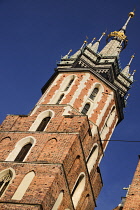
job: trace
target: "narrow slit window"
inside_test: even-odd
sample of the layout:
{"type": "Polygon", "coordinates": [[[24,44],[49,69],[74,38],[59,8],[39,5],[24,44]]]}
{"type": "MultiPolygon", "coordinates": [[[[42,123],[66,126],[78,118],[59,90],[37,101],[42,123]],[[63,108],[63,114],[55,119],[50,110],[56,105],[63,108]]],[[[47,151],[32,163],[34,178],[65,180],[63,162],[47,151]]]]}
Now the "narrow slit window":
{"type": "Polygon", "coordinates": [[[33,144],[29,143],[23,146],[15,159],[15,161],[23,161],[25,157],[29,151],[31,149],[32,145],[33,144]]]}
{"type": "Polygon", "coordinates": [[[74,78],[70,80],[67,86],[64,91],[67,91],[73,82],[74,80],[74,78]]]}
{"type": "Polygon", "coordinates": [[[60,95],[60,96],[56,104],[59,104],[63,98],[64,96],[64,94],[60,95]]]}
{"type": "Polygon", "coordinates": [[[52,117],[45,117],[41,122],[36,131],[43,131],[47,125],[51,118],[52,117]]]}
{"type": "Polygon", "coordinates": [[[88,111],[90,107],[90,104],[88,103],[86,104],[85,105],[82,111],[80,112],[83,114],[87,114],[88,111]]]}
{"type": "Polygon", "coordinates": [[[99,91],[99,89],[98,88],[94,88],[89,98],[93,100],[94,100],[96,96],[99,91]]]}

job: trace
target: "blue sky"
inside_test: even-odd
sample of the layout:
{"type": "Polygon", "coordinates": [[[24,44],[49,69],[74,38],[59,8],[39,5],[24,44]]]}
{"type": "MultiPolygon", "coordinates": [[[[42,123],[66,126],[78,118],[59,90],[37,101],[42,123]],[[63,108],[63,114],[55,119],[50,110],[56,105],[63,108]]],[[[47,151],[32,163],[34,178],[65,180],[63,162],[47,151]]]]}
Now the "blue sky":
{"type": "MultiPolygon", "coordinates": [[[[28,114],[35,104],[41,95],[41,88],[53,73],[57,63],[60,59],[61,55],[65,55],[71,48],[74,52],[79,49],[87,35],[89,43],[93,37],[99,38],[102,32],[108,29],[107,33],[120,29],[126,20],[129,12],[136,8],[135,17],[130,22],[127,28],[128,44],[127,48],[121,53],[121,65],[123,69],[134,52],[136,54],[131,66],[132,71],[136,68],[135,81],[131,90],[127,106],[124,112],[126,118],[117,126],[111,140],[128,140],[132,142],[116,142],[111,141],[105,153],[105,155],[100,166],[104,185],[98,200],[96,210],[110,210],[116,207],[120,201],[121,196],[124,196],[126,192],[122,188],[128,186],[131,182],[138,160],[138,154],[140,154],[140,144],[132,141],[140,140],[139,134],[140,100],[139,101],[140,77],[139,63],[140,33],[139,23],[140,17],[140,4],[138,0],[132,1],[123,1],[101,0],[97,1],[93,0],[89,0],[85,1],[81,0],[50,0],[0,0],[0,70],[1,74],[0,81],[0,96],[1,100],[0,107],[0,122],[2,122],[7,114],[28,114]]],[[[101,42],[100,51],[105,44],[105,37],[101,42]]]]}

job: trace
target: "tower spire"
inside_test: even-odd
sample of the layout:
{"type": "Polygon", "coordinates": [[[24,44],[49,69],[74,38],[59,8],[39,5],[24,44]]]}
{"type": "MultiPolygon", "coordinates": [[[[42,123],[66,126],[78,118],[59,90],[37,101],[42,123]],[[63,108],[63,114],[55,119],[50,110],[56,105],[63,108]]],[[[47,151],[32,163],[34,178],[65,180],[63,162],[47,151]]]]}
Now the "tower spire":
{"type": "Polygon", "coordinates": [[[125,35],[125,31],[128,24],[131,18],[134,17],[134,12],[135,11],[131,12],[127,15],[129,16],[127,20],[121,29],[118,31],[111,32],[107,37],[107,41],[111,38],[112,40],[104,47],[100,53],[100,54],[105,55],[107,55],[118,56],[118,55],[120,52],[121,51],[117,49],[120,48],[120,42],[122,45],[122,49],[120,50],[123,50],[127,45],[128,39],[127,41],[127,36],[125,35]]]}

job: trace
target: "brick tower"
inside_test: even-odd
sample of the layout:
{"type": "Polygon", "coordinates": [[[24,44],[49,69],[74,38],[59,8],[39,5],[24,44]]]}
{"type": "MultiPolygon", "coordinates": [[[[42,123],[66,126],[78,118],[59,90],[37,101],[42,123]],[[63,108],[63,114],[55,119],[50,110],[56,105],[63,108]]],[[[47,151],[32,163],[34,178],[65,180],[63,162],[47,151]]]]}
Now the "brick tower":
{"type": "Polygon", "coordinates": [[[100,171],[98,165],[102,158],[107,145],[115,127],[123,118],[123,109],[125,106],[126,100],[125,96],[133,81],[133,75],[129,74],[130,61],[128,65],[121,71],[118,62],[118,58],[121,51],[127,45],[127,38],[125,34],[126,27],[130,19],[135,14],[131,12],[128,19],[123,27],[118,31],[113,32],[108,35],[108,39],[111,39],[99,53],[98,47],[104,32],[98,41],[87,44],[86,41],[76,53],[71,56],[68,54],[62,58],[50,80],[46,83],[42,89],[42,96],[29,115],[8,115],[1,125],[0,156],[0,209],[30,209],[37,210],[41,209],[46,210],[93,210],[96,205],[96,199],[103,185],[100,171]]]}
{"type": "Polygon", "coordinates": [[[126,197],[122,197],[122,200],[120,204],[114,209],[112,210],[139,210],[140,208],[140,156],[139,154],[139,159],[137,167],[131,184],[128,188],[124,188],[128,190],[127,191],[126,197]]]}

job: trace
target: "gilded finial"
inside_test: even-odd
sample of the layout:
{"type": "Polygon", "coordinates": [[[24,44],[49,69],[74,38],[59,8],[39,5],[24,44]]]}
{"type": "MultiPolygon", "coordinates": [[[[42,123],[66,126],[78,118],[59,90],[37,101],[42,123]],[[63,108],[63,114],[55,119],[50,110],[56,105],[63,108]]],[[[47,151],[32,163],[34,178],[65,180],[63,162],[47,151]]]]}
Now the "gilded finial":
{"type": "Polygon", "coordinates": [[[132,13],[131,11],[128,15],[129,17],[133,18],[135,14],[135,12],[134,14],[135,8],[132,13]]]}
{"type": "Polygon", "coordinates": [[[105,37],[107,29],[106,31],[102,33],[101,37],[99,38],[98,42],[100,42],[104,35],[105,37]]]}
{"type": "Polygon", "coordinates": [[[129,61],[128,65],[129,67],[132,61],[135,56],[135,52],[131,57],[130,61],[129,61]]]}
{"type": "Polygon", "coordinates": [[[135,76],[134,75],[136,72],[136,70],[134,70],[131,76],[135,76]]]}
{"type": "Polygon", "coordinates": [[[87,45],[87,40],[85,40],[82,45],[80,49],[82,49],[83,48],[86,43],[87,45]]]}
{"type": "Polygon", "coordinates": [[[72,51],[72,49],[70,49],[67,55],[68,57],[69,55],[72,51]]]}
{"type": "Polygon", "coordinates": [[[91,42],[92,45],[93,43],[96,39],[96,37],[94,37],[91,42]]]}
{"type": "Polygon", "coordinates": [[[61,58],[66,59],[67,59],[69,55],[72,51],[72,49],[70,49],[68,53],[63,57],[61,58]]]}

